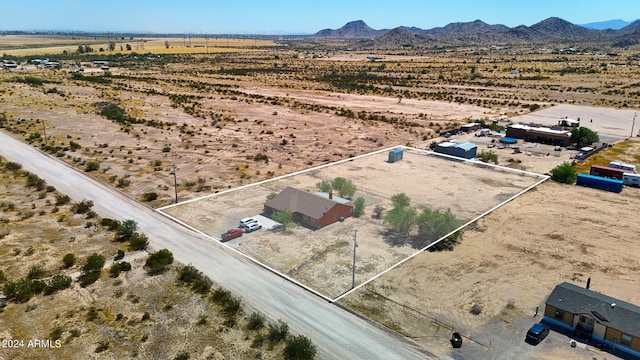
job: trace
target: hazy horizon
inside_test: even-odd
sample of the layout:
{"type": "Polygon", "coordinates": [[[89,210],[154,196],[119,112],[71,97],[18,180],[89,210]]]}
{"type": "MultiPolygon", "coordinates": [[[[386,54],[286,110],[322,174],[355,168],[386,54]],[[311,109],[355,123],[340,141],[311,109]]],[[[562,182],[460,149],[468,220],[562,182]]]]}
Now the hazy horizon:
{"type": "Polygon", "coordinates": [[[55,2],[39,0],[25,0],[5,3],[0,18],[0,31],[53,32],[135,33],[178,34],[187,33],[277,35],[308,35],[327,28],[336,29],[351,21],[362,20],[374,29],[390,29],[400,26],[416,27],[426,29],[445,26],[450,23],[481,20],[489,24],[501,24],[511,27],[522,25],[530,26],[551,17],[557,17],[575,24],[585,24],[620,19],[631,21],[640,18],[640,2],[620,0],[603,1],[591,0],[542,1],[520,3],[515,7],[511,1],[497,0],[476,1],[466,0],[455,0],[444,2],[433,2],[417,0],[408,0],[398,3],[376,0],[335,1],[331,0],[310,3],[304,2],[241,0],[233,2],[203,1],[135,0],[131,1],[115,0],[108,2],[83,2],[76,0],[62,0],[55,2]]]}

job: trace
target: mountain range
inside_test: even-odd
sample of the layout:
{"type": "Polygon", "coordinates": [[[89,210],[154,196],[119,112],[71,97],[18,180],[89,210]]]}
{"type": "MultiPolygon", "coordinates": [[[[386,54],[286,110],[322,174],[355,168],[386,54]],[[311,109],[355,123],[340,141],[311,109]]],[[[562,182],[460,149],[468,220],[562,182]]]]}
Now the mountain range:
{"type": "MultiPolygon", "coordinates": [[[[614,47],[626,47],[638,44],[640,37],[640,20],[636,20],[619,29],[595,29],[573,24],[557,17],[550,17],[531,26],[521,25],[513,28],[503,25],[490,25],[480,20],[468,22],[451,23],[443,27],[438,27],[426,30],[415,27],[408,27],[402,26],[392,29],[385,29],[377,30],[370,27],[362,20],[352,21],[338,29],[323,29],[312,36],[316,38],[330,38],[366,40],[361,45],[381,48],[403,46],[461,45],[482,43],[489,44],[546,43],[561,42],[584,43],[605,43],[614,47]]],[[[609,22],[589,24],[593,27],[610,27],[609,22]]]]}

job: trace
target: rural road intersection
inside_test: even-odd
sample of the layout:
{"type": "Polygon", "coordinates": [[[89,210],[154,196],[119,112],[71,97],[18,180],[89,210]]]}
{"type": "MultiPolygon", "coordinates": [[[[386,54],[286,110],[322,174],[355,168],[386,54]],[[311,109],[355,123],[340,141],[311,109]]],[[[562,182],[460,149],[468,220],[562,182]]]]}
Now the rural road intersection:
{"type": "Polygon", "coordinates": [[[395,334],[370,321],[366,320],[320,298],[239,256],[223,246],[180,225],[129,197],[31,146],[16,139],[0,130],[0,155],[8,160],[21,163],[24,169],[38,175],[59,191],[70,196],[76,201],[86,199],[94,201],[93,210],[102,216],[119,220],[132,219],[137,222],[141,231],[148,235],[153,250],[168,248],[176,260],[185,264],[192,264],[219,285],[240,296],[244,304],[274,320],[281,319],[289,324],[292,331],[309,337],[318,348],[320,359],[437,359],[438,357],[426,351],[410,340],[395,334]]]}

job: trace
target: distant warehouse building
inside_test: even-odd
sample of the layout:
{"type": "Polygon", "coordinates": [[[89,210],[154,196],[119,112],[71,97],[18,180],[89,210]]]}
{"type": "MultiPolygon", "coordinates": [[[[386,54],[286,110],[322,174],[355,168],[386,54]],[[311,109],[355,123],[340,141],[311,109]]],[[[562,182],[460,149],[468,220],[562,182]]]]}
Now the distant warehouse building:
{"type": "Polygon", "coordinates": [[[437,144],[434,150],[435,152],[449,155],[469,159],[476,158],[477,146],[470,142],[454,142],[448,141],[437,144]]]}
{"type": "Polygon", "coordinates": [[[506,130],[506,136],[513,138],[523,139],[527,141],[547,144],[551,144],[559,146],[566,146],[570,145],[571,132],[566,130],[558,130],[545,127],[536,127],[520,124],[514,124],[508,126],[506,130]]]}

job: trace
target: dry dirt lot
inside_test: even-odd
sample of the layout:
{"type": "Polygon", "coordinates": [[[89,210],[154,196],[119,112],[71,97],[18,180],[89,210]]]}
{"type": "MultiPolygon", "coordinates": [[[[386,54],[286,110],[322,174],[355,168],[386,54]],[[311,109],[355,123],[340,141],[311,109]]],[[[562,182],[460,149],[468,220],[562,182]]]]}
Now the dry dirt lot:
{"type": "MultiPolygon", "coordinates": [[[[637,278],[640,262],[635,255],[640,251],[635,235],[638,231],[635,219],[640,207],[640,189],[627,187],[619,194],[547,181],[478,221],[476,230],[466,232],[462,243],[451,252],[423,253],[345,298],[345,304],[422,342],[427,348],[438,348],[443,353],[462,359],[501,359],[505,358],[552,359],[615,358],[609,354],[603,354],[594,349],[573,349],[568,346],[569,339],[556,333],[548,343],[538,347],[531,347],[523,342],[527,328],[539,319],[532,318],[536,307],[544,308],[544,302],[555,285],[566,280],[584,286],[588,278],[592,278],[591,289],[634,304],[640,304],[640,283],[637,278]],[[452,350],[448,341],[451,335],[451,327],[481,344],[477,344],[465,338],[465,344],[461,350],[452,350]],[[475,304],[478,315],[470,313],[475,304]],[[430,318],[438,319],[439,325],[430,318]]],[[[640,143],[632,142],[626,154],[638,154],[640,143]]]]}
{"type": "Polygon", "coordinates": [[[511,169],[491,167],[481,163],[466,162],[439,157],[427,152],[405,148],[403,161],[387,163],[388,152],[384,151],[312,170],[278,180],[239,189],[164,209],[167,213],[196,228],[219,239],[222,232],[237,226],[240,219],[261,213],[268,194],[278,192],[288,186],[314,192],[316,183],[341,177],[351,180],[359,189],[354,198],[361,196],[365,199],[365,214],[359,218],[350,218],[315,231],[300,226],[285,234],[262,230],[244,235],[226,244],[331,297],[336,297],[351,287],[352,239],[357,229],[357,285],[394,265],[426,245],[416,243],[407,238],[395,237],[388,234],[382,220],[371,218],[376,204],[390,210],[392,196],[404,192],[418,209],[427,208],[443,211],[449,210],[463,223],[468,222],[513,197],[528,187],[542,180],[543,176],[511,169]]]}

